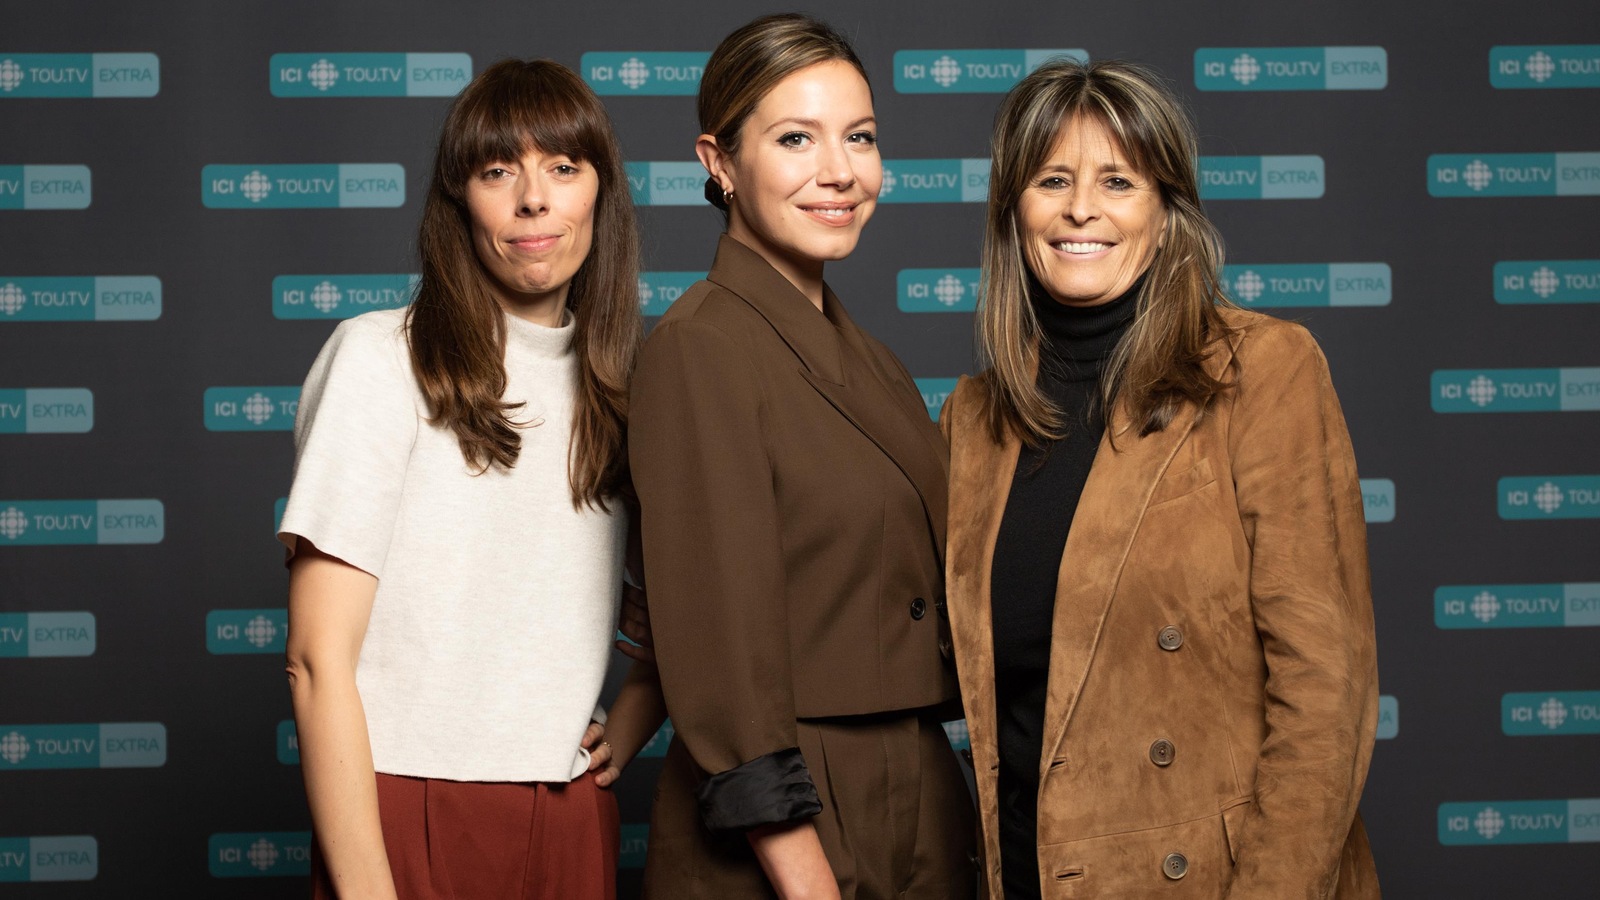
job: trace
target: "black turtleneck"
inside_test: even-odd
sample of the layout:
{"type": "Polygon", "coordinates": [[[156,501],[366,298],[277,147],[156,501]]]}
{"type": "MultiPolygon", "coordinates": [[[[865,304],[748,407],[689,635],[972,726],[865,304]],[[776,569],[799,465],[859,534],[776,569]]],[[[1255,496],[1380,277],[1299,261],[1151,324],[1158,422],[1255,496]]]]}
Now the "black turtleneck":
{"type": "Polygon", "coordinates": [[[991,572],[991,587],[999,756],[999,804],[1002,872],[1006,900],[1041,897],[1037,863],[1037,797],[1057,578],[1071,522],[1106,426],[1100,398],[1100,378],[1106,362],[1135,316],[1138,283],[1121,297],[1092,307],[1067,306],[1054,300],[1033,283],[1030,299],[1043,333],[1037,385],[1065,415],[1064,437],[1035,448],[1023,445],[998,533],[991,572]]]}

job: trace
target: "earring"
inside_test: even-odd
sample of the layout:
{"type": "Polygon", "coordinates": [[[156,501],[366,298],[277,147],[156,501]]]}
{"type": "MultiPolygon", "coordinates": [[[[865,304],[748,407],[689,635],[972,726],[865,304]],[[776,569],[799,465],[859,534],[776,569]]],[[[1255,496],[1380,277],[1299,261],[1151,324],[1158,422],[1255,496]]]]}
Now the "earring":
{"type": "Polygon", "coordinates": [[[722,192],[722,196],[724,205],[730,204],[734,191],[731,189],[724,189],[722,192]]]}

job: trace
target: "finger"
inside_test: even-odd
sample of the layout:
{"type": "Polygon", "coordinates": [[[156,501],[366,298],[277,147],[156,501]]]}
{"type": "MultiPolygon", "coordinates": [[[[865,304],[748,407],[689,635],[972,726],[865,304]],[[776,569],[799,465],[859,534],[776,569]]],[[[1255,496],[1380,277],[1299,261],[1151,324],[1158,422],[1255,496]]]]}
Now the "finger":
{"type": "Polygon", "coordinates": [[[586,771],[593,771],[604,768],[608,765],[612,757],[612,751],[609,744],[603,742],[591,751],[589,764],[586,771]]]}
{"type": "Polygon", "coordinates": [[[609,766],[595,775],[595,781],[598,787],[606,788],[616,782],[620,776],[620,770],[614,766],[609,766]]]}
{"type": "Polygon", "coordinates": [[[593,751],[597,742],[601,741],[604,734],[604,730],[603,726],[595,722],[591,722],[585,732],[581,741],[581,746],[586,749],[593,751]]]}
{"type": "Polygon", "coordinates": [[[657,662],[655,653],[652,647],[638,645],[620,640],[615,642],[615,647],[625,655],[635,660],[653,665],[657,662]]]}

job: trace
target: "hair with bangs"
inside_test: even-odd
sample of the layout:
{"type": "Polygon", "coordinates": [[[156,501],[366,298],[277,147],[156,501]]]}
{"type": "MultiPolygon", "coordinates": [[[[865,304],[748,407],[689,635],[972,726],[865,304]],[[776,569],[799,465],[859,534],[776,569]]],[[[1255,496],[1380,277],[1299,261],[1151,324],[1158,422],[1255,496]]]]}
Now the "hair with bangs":
{"type": "Polygon", "coordinates": [[[627,387],[642,335],[637,289],[639,249],[634,211],[618,143],[603,104],[577,75],[554,61],[504,60],[482,71],[454,101],[443,125],[422,216],[418,243],[421,277],[407,319],[411,360],[435,421],[454,431],[466,461],[482,472],[495,465],[510,469],[519,456],[520,436],[509,419],[513,405],[501,401],[508,381],[504,366],[506,324],[491,281],[474,248],[465,192],[469,180],[489,162],[517,160],[530,149],[567,156],[595,167],[599,182],[590,252],[572,279],[566,303],[575,321],[574,349],[579,368],[567,475],[574,504],[604,507],[626,480],[625,434],[627,387]]]}
{"type": "Polygon", "coordinates": [[[1124,61],[1108,60],[1085,63],[1065,59],[1049,62],[1021,80],[1003,100],[994,128],[978,328],[979,355],[990,371],[986,380],[990,433],[998,443],[1009,429],[1033,446],[1063,435],[1065,415],[1037,386],[1041,331],[1031,304],[1020,200],[1060,139],[1075,122],[1087,119],[1102,123],[1136,172],[1157,184],[1167,220],[1138,295],[1136,317],[1107,362],[1101,381],[1101,403],[1108,412],[1121,403],[1142,435],[1164,429],[1184,402],[1203,408],[1228,385],[1205,371],[1208,343],[1227,330],[1218,308],[1231,306],[1218,279],[1223,257],[1221,237],[1202,212],[1198,186],[1198,139],[1180,103],[1152,70],[1124,61]]]}
{"type": "MultiPolygon", "coordinates": [[[[720,149],[731,156],[737,154],[741,129],[764,97],[789,74],[822,62],[841,61],[853,66],[872,89],[865,68],[847,39],[825,22],[796,12],[761,16],[724,37],[707,61],[697,96],[697,112],[702,133],[714,136],[720,149]]],[[[704,189],[707,200],[725,213],[729,210],[717,181],[708,177],[704,189]]]]}

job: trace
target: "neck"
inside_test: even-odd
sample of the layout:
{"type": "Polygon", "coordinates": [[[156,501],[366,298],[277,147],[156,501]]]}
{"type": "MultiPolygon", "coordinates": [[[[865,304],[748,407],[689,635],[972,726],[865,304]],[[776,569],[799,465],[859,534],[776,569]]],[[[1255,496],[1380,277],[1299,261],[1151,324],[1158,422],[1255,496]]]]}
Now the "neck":
{"type": "Polygon", "coordinates": [[[754,251],[783,276],[813,304],[819,312],[823,310],[823,276],[824,262],[818,259],[796,258],[779,250],[746,225],[736,212],[730,215],[728,235],[754,251]]]}
{"type": "Polygon", "coordinates": [[[535,295],[509,295],[503,291],[497,292],[496,297],[501,307],[510,315],[531,323],[551,328],[561,327],[565,317],[566,302],[570,283],[557,290],[535,295]]]}

